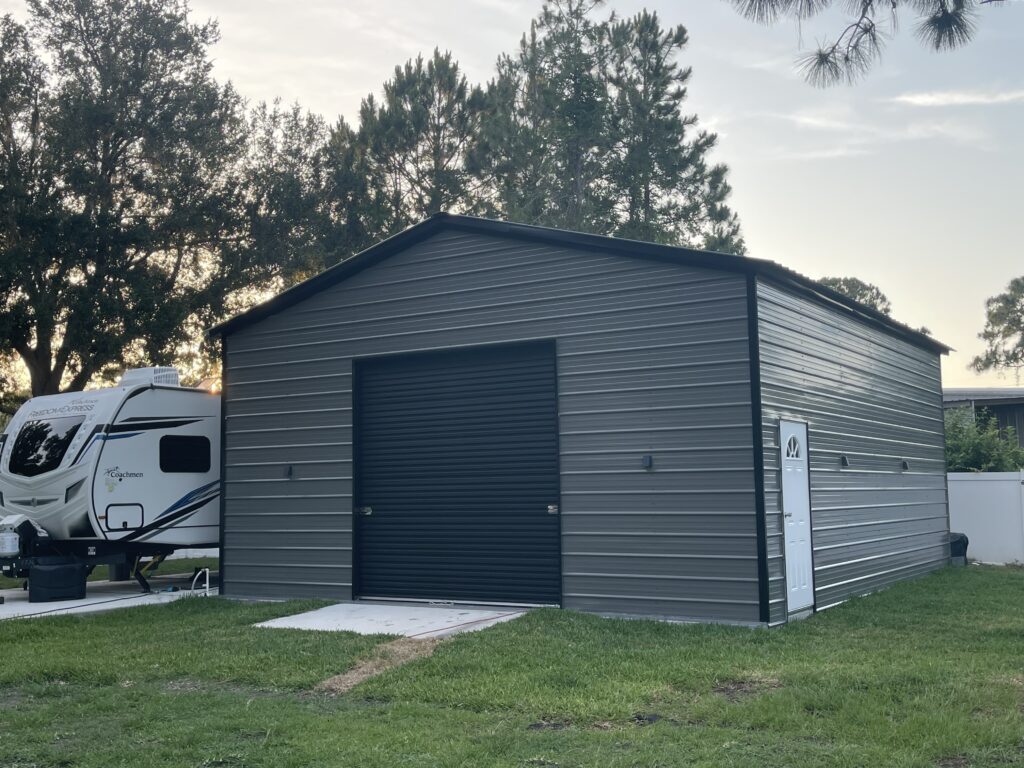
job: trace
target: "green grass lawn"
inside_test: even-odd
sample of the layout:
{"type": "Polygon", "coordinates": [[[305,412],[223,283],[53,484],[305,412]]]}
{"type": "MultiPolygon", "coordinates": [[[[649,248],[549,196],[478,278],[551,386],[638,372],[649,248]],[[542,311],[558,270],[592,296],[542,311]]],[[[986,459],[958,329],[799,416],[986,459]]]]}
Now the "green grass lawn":
{"type": "MultiPolygon", "coordinates": [[[[156,575],[167,575],[192,573],[195,567],[208,567],[216,570],[218,563],[218,558],[179,558],[164,561],[156,571],[156,575]]],[[[21,587],[25,579],[14,579],[0,575],[0,589],[8,589],[21,587]]],[[[108,566],[97,566],[88,577],[88,581],[108,580],[108,566]]],[[[0,768],[5,768],[1,762],[0,768]]]]}
{"type": "Polygon", "coordinates": [[[252,628],[253,622],[310,608],[311,602],[252,604],[199,598],[90,616],[0,622],[0,767],[40,766],[466,766],[637,766],[1024,766],[1024,570],[971,567],[941,572],[778,629],[764,630],[612,620],[551,609],[441,643],[434,655],[374,678],[340,697],[312,693],[316,682],[344,671],[388,638],[252,628]]]}

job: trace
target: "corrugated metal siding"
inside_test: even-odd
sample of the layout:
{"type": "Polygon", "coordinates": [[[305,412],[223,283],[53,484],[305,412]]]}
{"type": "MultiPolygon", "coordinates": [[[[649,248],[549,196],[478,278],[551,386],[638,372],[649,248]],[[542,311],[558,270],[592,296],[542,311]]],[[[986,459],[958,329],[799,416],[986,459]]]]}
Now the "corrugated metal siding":
{"type": "Polygon", "coordinates": [[[279,313],[230,335],[227,351],[230,387],[226,400],[225,592],[250,596],[306,595],[347,598],[351,595],[352,357],[539,339],[557,339],[562,502],[563,606],[576,609],[751,622],[759,620],[745,277],[476,234],[443,232],[279,313]],[[641,469],[641,455],[654,454],[655,471],[641,469]]]}
{"type": "Polygon", "coordinates": [[[816,605],[819,609],[945,565],[948,559],[948,524],[945,482],[944,443],[940,363],[938,356],[819,304],[759,280],[757,292],[760,345],[765,472],[766,530],[772,622],[785,620],[785,570],[780,498],[778,419],[789,418],[809,423],[812,522],[816,605]],[[840,455],[848,456],[851,467],[840,468],[840,455]],[[909,461],[910,471],[901,470],[902,459],[909,461]]]}

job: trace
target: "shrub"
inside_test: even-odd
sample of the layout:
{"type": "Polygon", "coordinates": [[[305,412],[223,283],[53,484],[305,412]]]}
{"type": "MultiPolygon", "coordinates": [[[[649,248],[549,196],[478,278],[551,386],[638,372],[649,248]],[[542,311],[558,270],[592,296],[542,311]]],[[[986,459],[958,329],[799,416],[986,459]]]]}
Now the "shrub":
{"type": "Polygon", "coordinates": [[[947,472],[989,472],[1016,471],[1024,467],[1024,450],[1020,446],[1014,428],[1000,429],[995,418],[984,410],[973,413],[968,407],[946,410],[945,423],[947,472]]]}

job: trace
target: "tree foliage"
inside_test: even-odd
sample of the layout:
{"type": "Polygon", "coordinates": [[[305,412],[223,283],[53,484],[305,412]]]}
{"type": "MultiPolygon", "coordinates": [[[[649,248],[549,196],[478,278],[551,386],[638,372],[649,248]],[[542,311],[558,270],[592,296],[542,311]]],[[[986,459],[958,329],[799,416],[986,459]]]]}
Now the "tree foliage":
{"type": "Polygon", "coordinates": [[[206,48],[218,38],[215,24],[192,25],[180,0],[112,0],[105,2],[30,0],[31,26],[26,31],[8,16],[0,20],[0,37],[4,39],[0,97],[0,246],[3,252],[0,287],[4,310],[0,333],[5,348],[15,349],[29,370],[34,394],[53,393],[63,385],[78,390],[95,375],[136,355],[159,363],[184,339],[188,318],[199,315],[244,276],[224,262],[206,258],[223,245],[239,182],[231,166],[244,147],[242,102],[235,92],[212,81],[206,48]]]}
{"type": "Polygon", "coordinates": [[[250,112],[247,129],[247,148],[241,160],[240,221],[236,222],[242,247],[241,260],[263,276],[272,271],[286,284],[310,277],[333,260],[341,245],[324,192],[330,172],[329,131],[322,117],[302,111],[297,105],[285,109],[276,101],[273,105],[259,104],[250,112]]]}
{"type": "Polygon", "coordinates": [[[510,219],[582,231],[742,253],[744,246],[737,218],[726,202],[730,193],[726,167],[707,161],[717,137],[696,128],[696,116],[682,113],[690,71],[677,61],[688,41],[684,27],[664,28],[656,14],[643,12],[630,19],[594,18],[603,3],[595,0],[554,0],[545,4],[515,54],[499,57],[496,76],[488,85],[480,135],[469,158],[473,172],[480,178],[483,211],[510,219]]]}
{"type": "Polygon", "coordinates": [[[371,188],[375,191],[372,201],[379,209],[379,219],[386,230],[395,231],[443,210],[465,210],[471,206],[471,180],[466,168],[466,155],[477,132],[483,97],[479,88],[471,88],[451,54],[435,50],[429,62],[420,57],[395,69],[394,76],[383,85],[383,100],[379,103],[370,94],[361,105],[359,139],[363,144],[371,188]]]}
{"type": "MultiPolygon", "coordinates": [[[[844,4],[849,16],[844,26],[829,40],[820,43],[816,49],[799,60],[797,65],[810,83],[820,86],[856,81],[880,60],[886,41],[899,29],[901,13],[907,12],[916,16],[915,33],[922,43],[937,51],[953,50],[962,47],[973,39],[977,27],[978,12],[984,5],[1000,4],[1004,0],[852,0],[844,4]]],[[[836,0],[729,0],[744,16],[760,23],[771,24],[783,18],[802,23],[841,3],[836,0]]]]}
{"type": "Polygon", "coordinates": [[[1024,366],[1024,277],[1019,277],[1010,281],[1005,291],[991,298],[986,301],[986,321],[983,331],[978,335],[986,344],[985,352],[973,359],[972,366],[976,371],[999,370],[1009,369],[1019,373],[1024,366]]]}
{"type": "Polygon", "coordinates": [[[874,309],[886,315],[891,315],[892,309],[890,301],[879,287],[854,277],[822,277],[818,282],[858,302],[874,309]]]}
{"type": "Polygon", "coordinates": [[[483,88],[470,84],[450,52],[409,60],[361,104],[358,123],[334,122],[276,102],[249,108],[231,86],[215,82],[208,50],[219,39],[216,23],[192,23],[186,0],[27,0],[31,22],[24,27],[6,15],[0,22],[0,352],[16,353],[28,369],[33,395],[79,388],[131,365],[177,363],[198,379],[207,373],[211,350],[201,333],[209,325],[438,211],[478,213],[527,223],[739,253],[745,249],[737,217],[728,205],[727,168],[709,161],[717,137],[698,128],[696,116],[682,112],[691,70],[679,64],[688,40],[684,27],[664,27],[656,14],[644,12],[630,19],[598,16],[603,0],[549,0],[514,53],[499,57],[494,78],[483,88]]]}
{"type": "Polygon", "coordinates": [[[496,77],[487,85],[487,105],[480,137],[474,148],[474,170],[483,182],[490,213],[525,222],[582,231],[606,232],[610,205],[603,164],[608,140],[608,84],[604,69],[608,52],[608,23],[591,18],[602,0],[557,0],[545,4],[515,53],[499,57],[496,77]]]}
{"type": "Polygon", "coordinates": [[[679,66],[678,57],[688,42],[687,30],[681,25],[665,30],[656,14],[645,11],[628,20],[612,23],[610,35],[611,61],[610,82],[612,86],[609,173],[617,236],[657,242],[683,243],[714,250],[742,253],[744,248],[737,217],[725,204],[731,190],[726,180],[727,170],[723,165],[709,165],[707,157],[717,142],[715,134],[696,130],[697,116],[682,114],[691,69],[679,66]]]}
{"type": "Polygon", "coordinates": [[[983,410],[976,414],[969,408],[955,408],[946,410],[945,420],[947,472],[996,472],[1017,471],[1024,468],[1024,449],[1020,448],[1017,436],[1013,428],[1000,429],[995,418],[983,410]]]}
{"type": "Polygon", "coordinates": [[[9,419],[25,401],[29,398],[30,394],[18,379],[13,363],[12,355],[0,354],[0,432],[9,419]]]}

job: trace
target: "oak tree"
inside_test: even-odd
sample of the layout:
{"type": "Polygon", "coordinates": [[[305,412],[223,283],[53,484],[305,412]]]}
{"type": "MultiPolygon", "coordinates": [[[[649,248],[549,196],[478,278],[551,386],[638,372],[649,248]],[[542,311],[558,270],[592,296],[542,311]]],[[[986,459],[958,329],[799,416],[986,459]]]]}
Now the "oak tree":
{"type": "Polygon", "coordinates": [[[15,350],[29,370],[33,395],[82,388],[94,375],[140,358],[162,363],[186,340],[188,322],[247,277],[237,248],[229,258],[214,258],[237,232],[230,219],[236,212],[238,176],[233,164],[244,150],[243,102],[231,87],[219,85],[211,78],[207,49],[219,36],[215,23],[191,24],[184,0],[29,0],[30,22],[27,29],[5,15],[0,25],[0,347],[15,350]]]}

